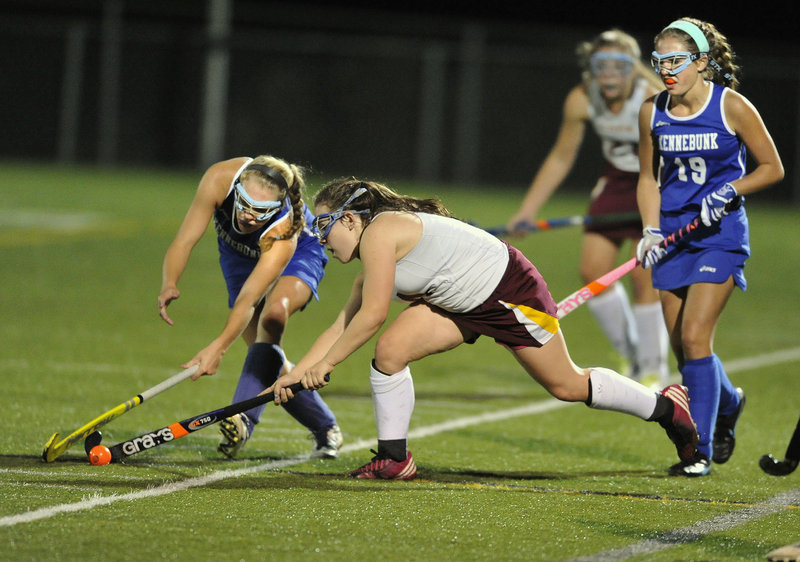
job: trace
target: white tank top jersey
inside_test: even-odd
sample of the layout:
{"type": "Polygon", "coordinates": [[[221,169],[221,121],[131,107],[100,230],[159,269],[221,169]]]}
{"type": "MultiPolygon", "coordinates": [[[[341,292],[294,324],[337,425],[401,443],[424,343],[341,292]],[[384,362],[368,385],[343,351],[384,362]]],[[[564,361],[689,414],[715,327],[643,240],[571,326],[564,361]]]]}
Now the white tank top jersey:
{"type": "Polygon", "coordinates": [[[637,77],[631,97],[625,101],[622,110],[618,113],[613,113],[609,110],[596,81],[591,81],[588,90],[590,104],[587,112],[596,134],[600,137],[603,156],[611,165],[620,170],[628,172],[639,172],[638,147],[639,138],[638,121],[639,110],[646,96],[647,90],[647,80],[637,77]]]}
{"type": "Polygon", "coordinates": [[[419,298],[448,311],[459,313],[467,312],[483,304],[497,287],[506,270],[509,260],[508,250],[500,240],[485,231],[453,218],[415,212],[422,222],[422,236],[413,249],[396,263],[395,282],[395,299],[406,301],[419,298]]]}

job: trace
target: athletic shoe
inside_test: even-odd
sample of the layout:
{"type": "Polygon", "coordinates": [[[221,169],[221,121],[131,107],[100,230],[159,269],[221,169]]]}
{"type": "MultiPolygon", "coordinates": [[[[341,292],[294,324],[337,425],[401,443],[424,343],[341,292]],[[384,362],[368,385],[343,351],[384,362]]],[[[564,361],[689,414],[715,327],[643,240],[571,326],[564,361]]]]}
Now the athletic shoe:
{"type": "Polygon", "coordinates": [[[218,446],[218,451],[222,453],[229,458],[234,458],[251,436],[251,429],[246,418],[246,414],[240,413],[225,419],[220,422],[220,432],[224,438],[218,446]]]}
{"type": "Polygon", "coordinates": [[[711,464],[708,457],[698,452],[691,460],[680,462],[670,467],[668,473],[671,476],[675,476],[696,477],[709,475],[711,471],[711,464]]]}
{"type": "Polygon", "coordinates": [[[688,390],[685,386],[674,384],[662,389],[661,394],[673,402],[674,407],[673,416],[671,422],[660,422],[675,445],[679,458],[683,461],[688,462],[694,458],[699,437],[689,409],[689,401],[688,390]]]}
{"type": "Polygon", "coordinates": [[[772,551],[767,554],[766,559],[771,562],[796,562],[800,561],[800,542],[797,543],[781,547],[772,551]]]}
{"type": "Polygon", "coordinates": [[[733,413],[726,415],[720,415],[717,417],[713,440],[713,448],[712,459],[714,463],[722,464],[728,461],[732,454],[735,446],[735,427],[745,405],[745,395],[743,389],[737,387],[736,392],[739,398],[739,403],[736,409],[733,413]]]}
{"type": "Polygon", "coordinates": [[[311,453],[311,458],[320,458],[335,459],[338,455],[338,451],[341,447],[343,442],[343,437],[338,425],[334,425],[325,431],[319,434],[312,434],[311,436],[315,441],[315,445],[311,453]]]}
{"type": "Polygon", "coordinates": [[[362,479],[385,479],[408,480],[415,478],[417,471],[416,466],[410,451],[407,454],[405,461],[400,462],[384,456],[379,456],[377,452],[372,450],[375,455],[370,462],[349,473],[350,477],[362,479]]]}

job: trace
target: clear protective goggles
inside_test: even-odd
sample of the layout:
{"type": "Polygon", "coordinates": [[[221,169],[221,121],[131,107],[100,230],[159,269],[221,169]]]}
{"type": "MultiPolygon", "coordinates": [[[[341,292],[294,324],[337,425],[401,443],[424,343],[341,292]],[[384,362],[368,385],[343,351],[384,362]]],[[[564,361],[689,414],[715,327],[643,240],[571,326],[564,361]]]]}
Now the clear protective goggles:
{"type": "Polygon", "coordinates": [[[605,75],[612,76],[626,76],[630,74],[633,68],[633,58],[625,53],[613,52],[599,52],[592,55],[589,62],[591,71],[594,76],[601,76],[605,75]]]}
{"type": "Polygon", "coordinates": [[[351,202],[365,193],[368,189],[361,187],[355,191],[341,207],[335,211],[318,215],[314,219],[312,223],[312,234],[321,242],[326,240],[334,223],[343,217],[346,212],[358,214],[364,214],[370,212],[367,210],[362,210],[358,211],[348,210],[346,208],[351,202]]]}
{"type": "Polygon", "coordinates": [[[235,184],[235,192],[234,205],[236,210],[247,214],[253,217],[255,221],[260,222],[266,221],[277,213],[283,205],[283,200],[273,201],[258,201],[253,199],[248,195],[241,182],[237,181],[235,184]]]}
{"type": "Polygon", "coordinates": [[[667,53],[662,55],[653,50],[651,57],[651,65],[656,73],[661,74],[662,70],[666,70],[669,76],[675,76],[684,70],[694,61],[708,54],[703,52],[692,53],[685,51],[678,51],[667,53]]]}

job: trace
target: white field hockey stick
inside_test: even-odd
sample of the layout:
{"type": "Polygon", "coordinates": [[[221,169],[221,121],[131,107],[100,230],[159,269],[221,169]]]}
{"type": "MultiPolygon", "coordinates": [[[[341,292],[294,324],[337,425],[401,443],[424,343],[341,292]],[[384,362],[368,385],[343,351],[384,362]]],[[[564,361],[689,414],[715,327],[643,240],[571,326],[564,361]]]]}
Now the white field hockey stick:
{"type": "Polygon", "coordinates": [[[148,399],[172,387],[195,374],[199,366],[194,365],[169,378],[155,386],[122,403],[82,426],[56,444],[59,437],[59,432],[54,433],[45,446],[42,456],[43,461],[52,462],[74,444],[92,434],[102,427],[148,399]]]}
{"type": "MultiPolygon", "coordinates": [[[[603,291],[609,286],[623,277],[637,267],[641,262],[635,257],[574,292],[558,303],[558,319],[562,318],[583,304],[603,291]]],[[[693,221],[666,237],[658,246],[664,249],[672,245],[702,225],[701,219],[698,215],[693,221]]],[[[741,206],[741,199],[737,197],[726,205],[726,210],[729,212],[741,206]]]]}

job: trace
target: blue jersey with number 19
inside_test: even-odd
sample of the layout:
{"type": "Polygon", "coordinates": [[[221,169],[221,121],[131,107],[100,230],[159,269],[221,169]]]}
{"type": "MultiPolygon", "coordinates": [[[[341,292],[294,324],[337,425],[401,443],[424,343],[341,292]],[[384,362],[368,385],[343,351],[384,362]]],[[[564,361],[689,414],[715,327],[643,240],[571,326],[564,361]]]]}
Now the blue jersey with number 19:
{"type": "MultiPolygon", "coordinates": [[[[662,223],[664,217],[678,217],[692,219],[699,214],[703,198],[727,183],[743,177],[746,171],[746,148],[727,122],[724,111],[724,101],[728,88],[709,82],[709,94],[703,107],[694,115],[683,117],[673,115],[668,108],[670,97],[666,90],[657,95],[651,120],[656,150],[661,157],[660,183],[662,223]]],[[[743,209],[731,213],[731,217],[746,221],[743,209]]],[[[735,222],[725,219],[725,223],[735,222]]]]}
{"type": "MultiPolygon", "coordinates": [[[[666,90],[657,95],[651,118],[651,127],[656,150],[660,157],[660,181],[661,203],[660,227],[663,232],[672,232],[694,220],[700,213],[703,198],[727,183],[741,178],[746,172],[746,149],[726,120],[724,109],[724,101],[729,89],[707,82],[709,91],[705,104],[698,112],[688,117],[675,116],[669,110],[670,96],[666,90]]],[[[731,275],[743,290],[746,286],[743,271],[744,263],[750,253],[747,217],[743,205],[710,227],[702,227],[673,246],[668,253],[653,269],[653,286],[659,289],[672,289],[698,282],[722,283],[731,275]]]]}
{"type": "Polygon", "coordinates": [[[724,110],[724,98],[729,89],[712,83],[706,83],[711,86],[705,105],[694,115],[683,117],[673,116],[668,107],[670,97],[667,91],[663,91],[657,96],[651,122],[656,147],[662,158],[660,179],[662,212],[669,213],[693,210],[699,212],[702,200],[707,195],[727,183],[740,178],[745,174],[746,148],[726,121],[724,110]]]}

